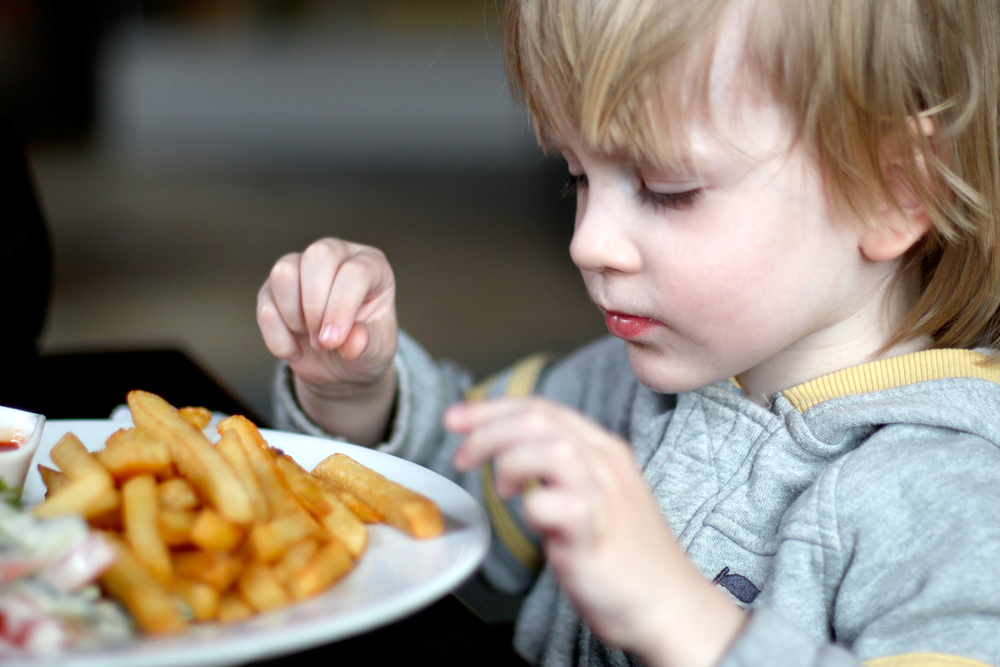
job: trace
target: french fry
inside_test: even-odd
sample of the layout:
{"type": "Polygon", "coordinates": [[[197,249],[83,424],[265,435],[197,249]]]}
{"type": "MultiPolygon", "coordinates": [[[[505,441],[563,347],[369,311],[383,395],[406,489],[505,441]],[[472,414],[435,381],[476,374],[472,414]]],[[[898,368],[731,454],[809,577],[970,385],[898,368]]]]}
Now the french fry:
{"type": "Polygon", "coordinates": [[[239,434],[235,431],[231,430],[224,433],[216,444],[216,448],[229,462],[241,480],[249,496],[254,512],[256,522],[267,522],[270,518],[270,510],[263,490],[251,463],[241,443],[239,434]]]}
{"type": "Polygon", "coordinates": [[[211,411],[204,407],[187,406],[178,409],[179,415],[199,430],[203,429],[210,423],[212,416],[211,411]]]}
{"type": "Polygon", "coordinates": [[[312,513],[331,536],[343,542],[354,558],[359,557],[364,550],[367,543],[367,530],[362,522],[334,493],[330,491],[314,476],[308,472],[286,455],[277,456],[277,465],[302,504],[312,513]]]}
{"type": "Polygon", "coordinates": [[[173,567],[175,576],[198,581],[208,584],[220,592],[227,590],[239,576],[243,569],[243,561],[235,556],[222,552],[189,551],[175,553],[173,557],[173,567]]]}
{"type": "Polygon", "coordinates": [[[275,462],[275,456],[253,423],[241,415],[234,415],[223,420],[217,425],[221,437],[231,431],[236,433],[261,486],[269,507],[269,514],[272,519],[300,511],[301,505],[292,493],[275,462]]]}
{"type": "Polygon", "coordinates": [[[232,552],[242,542],[244,535],[244,529],[239,525],[223,518],[217,513],[210,509],[203,509],[197,516],[190,530],[191,542],[206,551],[215,551],[232,552]]]}
{"type": "Polygon", "coordinates": [[[255,558],[264,563],[271,563],[278,559],[288,547],[307,538],[317,536],[321,531],[320,527],[304,510],[281,517],[266,524],[256,524],[250,531],[250,545],[255,558]]]}
{"type": "Polygon", "coordinates": [[[157,493],[160,506],[165,509],[180,511],[186,511],[198,509],[201,505],[200,499],[192,486],[184,479],[179,477],[163,481],[157,486],[157,493]]]}
{"type": "Polygon", "coordinates": [[[158,528],[158,509],[155,480],[152,475],[141,475],[130,479],[122,487],[123,514],[126,540],[136,558],[162,583],[168,585],[172,577],[171,558],[158,528]]]}
{"type": "Polygon", "coordinates": [[[353,565],[353,561],[346,547],[338,541],[331,541],[324,546],[316,553],[307,566],[294,575],[288,585],[293,597],[298,600],[310,597],[326,589],[349,572],[353,565]]]}
{"type": "Polygon", "coordinates": [[[95,453],[96,458],[109,471],[117,483],[136,475],[151,474],[161,477],[168,476],[172,472],[173,462],[166,444],[151,437],[139,429],[132,428],[128,429],[120,429],[109,438],[104,449],[95,453]]]}
{"type": "Polygon", "coordinates": [[[153,394],[136,390],[128,393],[127,400],[135,424],[157,438],[166,442],[177,466],[212,503],[214,507],[223,517],[240,524],[251,523],[254,513],[246,491],[236,474],[226,460],[208,441],[202,432],[178,414],[177,410],[161,398],[153,394]]]}
{"type": "Polygon", "coordinates": [[[314,555],[320,548],[320,544],[317,539],[309,538],[289,547],[281,558],[273,567],[275,574],[282,583],[287,585],[294,575],[306,567],[314,555]]]}
{"type": "Polygon", "coordinates": [[[197,512],[191,511],[161,509],[158,515],[158,526],[161,537],[166,545],[170,547],[192,544],[191,530],[197,516],[197,512]]]}
{"type": "Polygon", "coordinates": [[[253,608],[234,591],[229,591],[221,596],[218,613],[218,621],[223,624],[231,624],[243,621],[253,616],[254,612],[253,608]]]}
{"type": "Polygon", "coordinates": [[[67,433],[55,444],[50,452],[50,456],[54,463],[59,466],[60,470],[72,480],[91,475],[99,475],[110,483],[111,479],[110,475],[73,433],[67,433]]]}
{"type": "Polygon", "coordinates": [[[80,514],[87,517],[95,516],[108,510],[118,496],[107,493],[114,490],[113,481],[110,474],[86,449],[76,436],[69,432],[56,443],[49,455],[70,481],[57,492],[53,493],[42,503],[33,509],[33,513],[40,518],[50,518],[70,514],[80,514]]]}
{"type": "Polygon", "coordinates": [[[123,521],[121,507],[121,495],[116,489],[107,489],[88,505],[88,511],[85,516],[92,527],[119,532],[123,530],[123,521]]]}
{"type": "Polygon", "coordinates": [[[82,515],[88,518],[99,515],[106,511],[110,499],[117,499],[118,495],[114,491],[100,475],[88,475],[72,480],[57,492],[48,497],[39,505],[35,507],[32,511],[35,516],[44,519],[73,514],[82,515]]]}
{"type": "Polygon", "coordinates": [[[444,532],[443,518],[437,505],[429,499],[403,486],[389,480],[380,474],[358,463],[346,455],[338,453],[324,459],[313,469],[313,474],[342,486],[381,513],[388,523],[419,539],[424,539],[437,536],[444,532]]]}
{"type": "Polygon", "coordinates": [[[314,476],[300,466],[287,455],[282,454],[276,457],[275,461],[277,466],[289,487],[304,507],[314,516],[318,517],[330,512],[330,503],[321,486],[314,476]]]}
{"type": "Polygon", "coordinates": [[[100,576],[100,582],[105,591],[124,605],[141,628],[146,632],[154,634],[173,634],[181,632],[187,627],[187,623],[173,598],[160,581],[144,568],[131,552],[119,539],[105,535],[109,543],[116,552],[116,558],[112,565],[100,576]]]}
{"type": "Polygon", "coordinates": [[[286,606],[292,601],[288,591],[284,588],[271,568],[261,564],[253,564],[246,569],[237,582],[237,588],[244,599],[255,609],[259,612],[265,612],[286,606]]]}
{"type": "Polygon", "coordinates": [[[349,491],[337,484],[321,477],[317,477],[324,486],[331,491],[364,523],[368,524],[385,522],[383,515],[349,491]]]}
{"type": "Polygon", "coordinates": [[[213,620],[218,616],[220,604],[220,594],[216,589],[202,582],[178,578],[172,583],[172,591],[181,598],[189,607],[195,620],[199,622],[204,622],[213,620]]]}
{"type": "Polygon", "coordinates": [[[62,472],[38,463],[37,467],[43,482],[47,490],[45,496],[46,498],[68,484],[70,479],[62,472]]]}

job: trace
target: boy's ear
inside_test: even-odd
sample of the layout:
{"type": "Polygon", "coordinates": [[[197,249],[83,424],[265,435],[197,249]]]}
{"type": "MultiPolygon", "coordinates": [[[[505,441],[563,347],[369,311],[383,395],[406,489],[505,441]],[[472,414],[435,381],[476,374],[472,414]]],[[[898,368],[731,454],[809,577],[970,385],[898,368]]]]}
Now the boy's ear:
{"type": "MultiPolygon", "coordinates": [[[[871,226],[862,232],[859,247],[865,257],[873,261],[886,261],[901,257],[932,228],[932,219],[920,199],[915,195],[913,185],[898,156],[886,151],[883,168],[890,191],[899,207],[885,205],[876,212],[871,226]]],[[[934,122],[926,117],[911,124],[911,130],[929,137],[934,133],[934,122]]],[[[916,156],[918,171],[925,180],[923,184],[926,188],[933,187],[921,156],[916,156]]]]}

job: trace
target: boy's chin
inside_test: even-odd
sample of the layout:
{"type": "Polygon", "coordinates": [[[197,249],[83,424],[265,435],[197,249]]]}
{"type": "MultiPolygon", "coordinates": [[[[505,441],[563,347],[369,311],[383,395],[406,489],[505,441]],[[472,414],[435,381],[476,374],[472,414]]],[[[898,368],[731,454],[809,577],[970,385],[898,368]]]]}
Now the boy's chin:
{"type": "Polygon", "coordinates": [[[653,350],[628,344],[628,355],[631,368],[639,382],[655,391],[666,394],[673,394],[697,389],[731,377],[712,367],[692,360],[681,355],[664,355],[653,350]]]}

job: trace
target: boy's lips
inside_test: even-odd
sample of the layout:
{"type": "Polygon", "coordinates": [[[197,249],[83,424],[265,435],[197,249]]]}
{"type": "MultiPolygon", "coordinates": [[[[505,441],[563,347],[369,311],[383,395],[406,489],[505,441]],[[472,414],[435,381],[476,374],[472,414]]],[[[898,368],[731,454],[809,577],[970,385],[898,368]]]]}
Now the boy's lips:
{"type": "Polygon", "coordinates": [[[637,316],[611,311],[605,311],[605,317],[606,325],[609,331],[613,336],[627,340],[636,340],[640,338],[653,327],[662,326],[661,322],[651,318],[637,316]]]}

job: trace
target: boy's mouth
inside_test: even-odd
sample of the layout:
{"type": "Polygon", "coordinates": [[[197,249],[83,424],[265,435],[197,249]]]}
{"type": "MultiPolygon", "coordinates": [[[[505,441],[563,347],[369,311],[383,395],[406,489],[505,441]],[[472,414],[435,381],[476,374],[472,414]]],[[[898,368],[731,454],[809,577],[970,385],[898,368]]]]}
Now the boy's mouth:
{"type": "Polygon", "coordinates": [[[636,340],[640,338],[653,327],[663,325],[660,322],[651,318],[637,316],[611,311],[607,311],[605,314],[606,325],[609,331],[614,336],[626,340],[636,340]]]}

